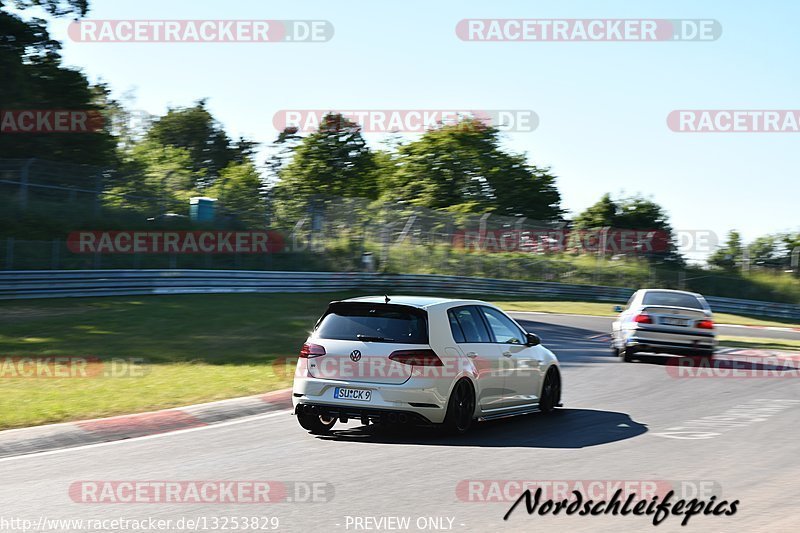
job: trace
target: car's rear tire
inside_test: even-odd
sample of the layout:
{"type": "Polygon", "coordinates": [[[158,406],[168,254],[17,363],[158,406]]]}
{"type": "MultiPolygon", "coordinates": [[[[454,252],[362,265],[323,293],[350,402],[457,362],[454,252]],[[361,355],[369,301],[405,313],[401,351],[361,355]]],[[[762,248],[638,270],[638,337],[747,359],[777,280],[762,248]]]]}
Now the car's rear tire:
{"type": "Polygon", "coordinates": [[[475,394],[471,383],[466,379],[461,379],[455,385],[449,399],[446,415],[442,427],[445,433],[453,435],[458,435],[466,433],[471,426],[473,421],[475,408],[475,394]]]}
{"type": "Polygon", "coordinates": [[[313,434],[321,435],[329,433],[336,422],[336,418],[330,417],[325,417],[321,415],[308,414],[304,413],[298,413],[297,416],[298,421],[302,427],[313,434]]]}
{"type": "Polygon", "coordinates": [[[561,384],[560,375],[557,369],[551,367],[548,371],[543,382],[539,404],[540,411],[544,414],[549,414],[553,412],[556,407],[560,405],[561,391],[561,384]]]}
{"type": "Polygon", "coordinates": [[[625,362],[632,362],[633,360],[634,352],[631,348],[627,347],[623,347],[622,349],[618,350],[618,354],[620,361],[625,362]]]}

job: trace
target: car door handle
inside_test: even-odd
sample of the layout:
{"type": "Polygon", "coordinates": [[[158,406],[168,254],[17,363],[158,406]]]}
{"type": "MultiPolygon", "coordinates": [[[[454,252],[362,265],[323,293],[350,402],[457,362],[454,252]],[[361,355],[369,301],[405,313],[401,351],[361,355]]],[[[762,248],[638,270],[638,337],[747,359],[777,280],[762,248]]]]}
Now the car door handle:
{"type": "Polygon", "coordinates": [[[473,359],[478,357],[478,354],[475,352],[469,352],[465,354],[467,355],[466,356],[473,359]]]}
{"type": "Polygon", "coordinates": [[[513,354],[509,351],[504,351],[502,355],[506,357],[511,357],[513,354]]]}

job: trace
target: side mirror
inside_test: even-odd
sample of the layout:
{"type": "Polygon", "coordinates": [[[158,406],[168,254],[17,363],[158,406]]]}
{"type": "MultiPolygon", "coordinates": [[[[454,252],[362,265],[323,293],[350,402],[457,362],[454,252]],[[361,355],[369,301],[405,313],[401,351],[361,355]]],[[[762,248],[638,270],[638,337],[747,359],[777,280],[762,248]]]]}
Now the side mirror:
{"type": "Polygon", "coordinates": [[[538,335],[531,333],[527,333],[526,336],[526,341],[527,339],[526,345],[529,346],[536,346],[541,344],[541,340],[538,336],[538,335]]]}
{"type": "Polygon", "coordinates": [[[619,305],[617,305],[613,307],[613,311],[617,313],[621,313],[623,311],[623,307],[619,305]]]}

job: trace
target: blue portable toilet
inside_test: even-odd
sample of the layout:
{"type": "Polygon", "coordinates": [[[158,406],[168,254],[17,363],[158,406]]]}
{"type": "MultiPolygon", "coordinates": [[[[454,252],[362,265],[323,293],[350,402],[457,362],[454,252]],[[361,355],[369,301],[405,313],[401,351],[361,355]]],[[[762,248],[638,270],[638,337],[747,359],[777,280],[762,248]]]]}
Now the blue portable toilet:
{"type": "Polygon", "coordinates": [[[190,217],[192,221],[199,222],[213,222],[215,218],[215,205],[217,201],[217,198],[201,197],[190,197],[190,217]]]}

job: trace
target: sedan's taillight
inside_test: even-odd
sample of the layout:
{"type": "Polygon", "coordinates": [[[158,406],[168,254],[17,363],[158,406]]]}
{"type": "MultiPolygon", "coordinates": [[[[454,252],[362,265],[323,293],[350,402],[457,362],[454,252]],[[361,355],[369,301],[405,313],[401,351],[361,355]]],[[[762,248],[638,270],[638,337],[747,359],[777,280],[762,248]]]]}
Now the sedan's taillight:
{"type": "Polygon", "coordinates": [[[642,313],[641,314],[637,314],[633,319],[634,322],[644,324],[652,324],[653,322],[652,317],[649,315],[642,313]]]}
{"type": "Polygon", "coordinates": [[[696,327],[702,329],[713,329],[714,325],[712,320],[701,320],[697,322],[696,327]]]}
{"type": "Polygon", "coordinates": [[[298,357],[303,358],[310,358],[322,356],[327,354],[324,347],[316,344],[309,343],[305,343],[302,347],[298,357]]]}
{"type": "Polygon", "coordinates": [[[423,349],[418,350],[401,350],[392,352],[389,356],[389,359],[400,363],[415,366],[435,366],[439,367],[444,366],[442,362],[433,350],[423,349]]]}

